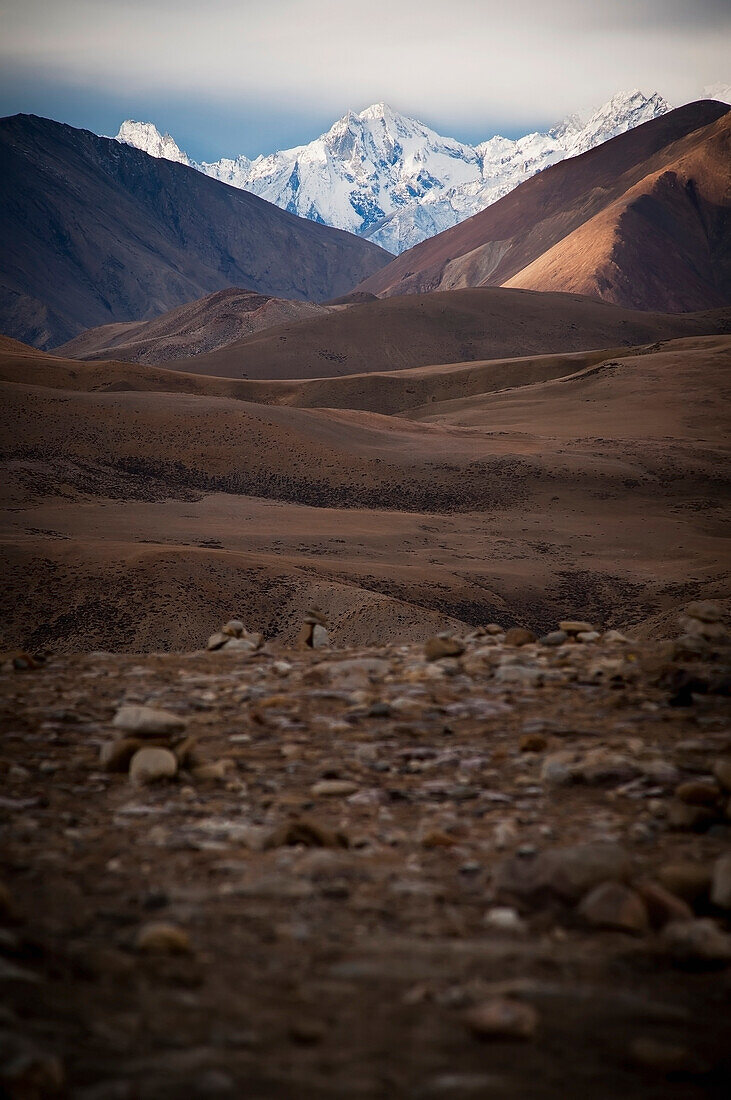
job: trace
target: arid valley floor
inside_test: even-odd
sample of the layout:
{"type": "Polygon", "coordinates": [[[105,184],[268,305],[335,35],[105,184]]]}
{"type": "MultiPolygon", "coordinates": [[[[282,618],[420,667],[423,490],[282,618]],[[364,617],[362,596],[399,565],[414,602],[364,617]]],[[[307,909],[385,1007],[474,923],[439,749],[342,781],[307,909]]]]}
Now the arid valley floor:
{"type": "MultiPolygon", "coordinates": [[[[128,144],[29,114],[0,119],[0,394],[0,553],[0,1097],[9,1100],[617,1100],[721,1100],[731,1094],[731,593],[728,556],[731,299],[728,199],[731,107],[711,99],[676,108],[631,93],[659,114],[538,172],[477,213],[394,257],[370,241],[128,144]]],[[[357,118],[347,115],[338,147],[353,160],[357,118]]]]}

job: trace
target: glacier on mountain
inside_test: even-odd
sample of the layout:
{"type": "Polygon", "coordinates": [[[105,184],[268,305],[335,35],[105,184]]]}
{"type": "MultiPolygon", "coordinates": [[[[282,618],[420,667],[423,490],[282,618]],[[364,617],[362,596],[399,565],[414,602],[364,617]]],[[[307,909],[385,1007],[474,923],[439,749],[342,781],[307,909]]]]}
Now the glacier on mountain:
{"type": "Polygon", "coordinates": [[[657,92],[648,97],[636,90],[615,95],[586,121],[574,114],[546,133],[532,133],[514,140],[496,136],[474,146],[441,135],[415,119],[397,113],[382,102],[356,113],[350,111],[320,137],[305,145],[252,159],[242,156],[206,163],[193,162],[168,133],[162,136],[152,123],[125,121],[116,138],[155,156],[183,163],[223,182],[251,192],[295,214],[360,235],[397,254],[481,211],[537,172],[564,159],[577,155],[672,109],[657,92]]]}

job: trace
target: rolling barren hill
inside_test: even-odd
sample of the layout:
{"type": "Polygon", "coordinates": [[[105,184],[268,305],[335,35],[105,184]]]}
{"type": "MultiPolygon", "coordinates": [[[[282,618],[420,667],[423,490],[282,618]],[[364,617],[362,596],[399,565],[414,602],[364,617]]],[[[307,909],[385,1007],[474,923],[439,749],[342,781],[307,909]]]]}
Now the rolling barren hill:
{"type": "Polygon", "coordinates": [[[0,271],[0,328],[9,335],[43,347],[56,346],[92,326],[151,318],[172,308],[234,284],[265,295],[318,301],[345,293],[389,259],[389,253],[359,238],[290,214],[257,197],[204,176],[189,167],[153,157],[115,141],[35,116],[18,115],[0,120],[0,238],[3,244],[0,271]]]}
{"type": "Polygon", "coordinates": [[[329,314],[328,307],[309,302],[277,298],[238,288],[231,287],[178,307],[150,321],[128,322],[89,329],[56,350],[57,354],[70,358],[89,359],[108,358],[112,354],[115,359],[143,363],[159,363],[194,356],[222,348],[266,328],[329,314]]]}
{"type": "Polygon", "coordinates": [[[470,286],[497,285],[585,294],[630,308],[677,312],[705,309],[728,304],[731,299],[731,260],[728,171],[731,154],[731,113],[725,104],[705,100],[678,109],[627,132],[586,153],[546,169],[479,214],[407,251],[361,284],[358,290],[386,296],[470,286]]]}
{"type": "MultiPolygon", "coordinates": [[[[670,338],[727,331],[731,318],[729,310],[682,316],[628,310],[583,297],[489,287],[399,297],[347,306],[314,318],[266,329],[211,352],[167,362],[174,369],[224,377],[260,379],[293,379],[331,377],[470,361],[635,345],[670,338]]],[[[102,347],[95,346],[93,358],[102,353],[102,347]]],[[[106,354],[115,356],[115,348],[111,345],[106,354]]]]}
{"type": "Polygon", "coordinates": [[[316,601],[328,610],[335,642],[363,644],[499,619],[546,629],[564,612],[587,614],[606,624],[652,630],[683,601],[724,594],[723,510],[728,500],[725,405],[731,337],[690,337],[643,349],[440,367],[395,373],[398,418],[376,412],[382,386],[362,387],[356,379],[247,383],[121,363],[73,363],[7,344],[2,349],[4,496],[9,509],[3,551],[9,578],[2,609],[9,644],[115,649],[186,648],[199,643],[232,608],[267,635],[292,640],[305,607],[316,601]],[[329,403],[333,406],[359,392],[363,409],[295,406],[329,403]]]}

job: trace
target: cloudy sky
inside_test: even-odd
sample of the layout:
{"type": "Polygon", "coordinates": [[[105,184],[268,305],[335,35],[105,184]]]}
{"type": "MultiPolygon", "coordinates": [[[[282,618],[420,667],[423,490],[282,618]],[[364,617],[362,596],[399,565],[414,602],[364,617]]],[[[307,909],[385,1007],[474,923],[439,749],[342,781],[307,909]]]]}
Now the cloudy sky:
{"type": "Polygon", "coordinates": [[[511,136],[550,125],[569,112],[595,107],[620,89],[657,90],[675,105],[697,97],[703,85],[731,81],[731,4],[724,0],[359,0],[31,0],[0,0],[0,116],[26,110],[104,133],[115,133],[124,117],[154,121],[194,157],[210,159],[225,154],[266,152],[312,139],[345,112],[382,100],[462,140],[479,141],[499,132],[511,136]]]}

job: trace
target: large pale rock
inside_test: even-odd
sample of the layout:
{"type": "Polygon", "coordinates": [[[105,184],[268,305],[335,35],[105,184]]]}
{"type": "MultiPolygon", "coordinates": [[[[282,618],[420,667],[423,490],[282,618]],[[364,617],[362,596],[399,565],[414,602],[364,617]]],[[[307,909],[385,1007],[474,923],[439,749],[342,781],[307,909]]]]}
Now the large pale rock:
{"type": "Polygon", "coordinates": [[[581,633],[593,632],[594,628],[592,624],[586,621],[578,620],[563,620],[559,622],[559,629],[570,635],[577,635],[581,633]]]}
{"type": "Polygon", "coordinates": [[[177,761],[175,755],[167,748],[141,748],[132,758],[129,771],[131,781],[136,785],[144,785],[175,777],[177,770],[177,761]]]}
{"type": "Polygon", "coordinates": [[[167,736],[180,732],[185,728],[186,722],[178,715],[165,710],[141,705],[123,705],[117,712],[112,724],[114,728],[139,737],[158,736],[167,736]]]}

